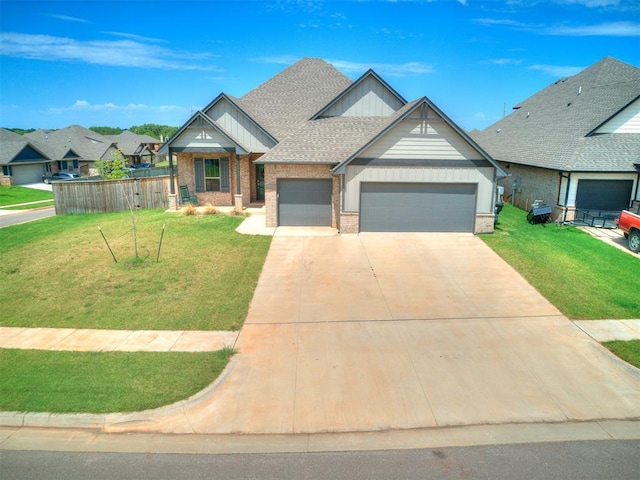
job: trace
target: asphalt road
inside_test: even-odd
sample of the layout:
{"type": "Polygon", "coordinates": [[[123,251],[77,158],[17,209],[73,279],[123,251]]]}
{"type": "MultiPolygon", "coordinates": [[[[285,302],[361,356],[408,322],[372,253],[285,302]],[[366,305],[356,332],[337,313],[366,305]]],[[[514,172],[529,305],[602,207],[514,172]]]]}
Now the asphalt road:
{"type": "Polygon", "coordinates": [[[122,454],[64,453],[33,451],[0,451],[0,478],[8,480],[48,479],[52,480],[105,479],[228,479],[310,479],[321,478],[358,480],[363,479],[431,479],[507,479],[514,480],[549,479],[615,479],[620,480],[640,478],[640,441],[609,441],[568,442],[389,451],[300,454],[177,455],[171,454],[122,454]]]}
{"type": "Polygon", "coordinates": [[[54,207],[45,208],[27,210],[17,213],[8,214],[4,215],[0,215],[0,228],[12,225],[28,222],[56,215],[54,207]]]}

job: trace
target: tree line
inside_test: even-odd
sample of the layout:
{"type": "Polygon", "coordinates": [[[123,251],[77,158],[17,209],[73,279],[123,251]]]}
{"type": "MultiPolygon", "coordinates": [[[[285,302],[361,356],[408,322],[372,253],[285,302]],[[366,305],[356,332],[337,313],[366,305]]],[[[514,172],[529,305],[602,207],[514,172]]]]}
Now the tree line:
{"type": "MultiPolygon", "coordinates": [[[[127,129],[105,126],[93,126],[88,128],[91,130],[102,135],[118,135],[124,131],[127,130],[139,135],[147,135],[160,140],[162,136],[165,139],[172,136],[178,131],[179,127],[154,124],[145,124],[138,126],[133,126],[127,129]]],[[[21,135],[35,131],[37,129],[24,129],[14,128],[10,130],[21,135]]]]}

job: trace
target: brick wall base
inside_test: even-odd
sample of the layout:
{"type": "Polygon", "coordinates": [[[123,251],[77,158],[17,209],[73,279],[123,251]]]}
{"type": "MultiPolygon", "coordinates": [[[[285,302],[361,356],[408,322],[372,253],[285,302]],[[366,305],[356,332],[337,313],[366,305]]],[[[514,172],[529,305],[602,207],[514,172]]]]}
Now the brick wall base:
{"type": "Polygon", "coordinates": [[[477,214],[476,217],[475,234],[491,233],[495,232],[494,231],[494,222],[495,216],[492,214],[477,214]]]}

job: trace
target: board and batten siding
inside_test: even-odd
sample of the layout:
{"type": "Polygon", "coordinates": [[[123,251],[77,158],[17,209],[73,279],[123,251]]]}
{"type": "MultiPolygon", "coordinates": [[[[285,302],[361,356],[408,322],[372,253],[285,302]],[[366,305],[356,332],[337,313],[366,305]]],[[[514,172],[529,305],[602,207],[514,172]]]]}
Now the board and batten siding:
{"type": "Polygon", "coordinates": [[[205,113],[211,118],[244,147],[250,151],[258,153],[262,153],[266,152],[274,146],[275,142],[271,139],[244,114],[239,109],[223,98],[209,109],[205,113]]]}
{"type": "Polygon", "coordinates": [[[177,148],[201,148],[205,149],[209,148],[213,149],[218,148],[235,148],[234,144],[218,131],[210,127],[201,127],[191,126],[184,130],[180,136],[172,143],[172,147],[177,148]]]}
{"type": "Polygon", "coordinates": [[[343,212],[359,212],[360,206],[360,183],[365,182],[423,183],[432,183],[477,184],[477,214],[493,214],[493,183],[494,167],[466,168],[381,166],[350,165],[346,169],[344,182],[345,188],[343,203],[343,212]]]}
{"type": "Polygon", "coordinates": [[[640,133],[640,98],[633,102],[623,110],[595,131],[596,134],[613,133],[640,133]]]}
{"type": "Polygon", "coordinates": [[[402,107],[403,103],[386,87],[373,77],[368,77],[343,96],[337,102],[322,113],[321,117],[355,117],[378,116],[389,116],[402,107]]]}
{"type": "Polygon", "coordinates": [[[483,158],[472,146],[442,119],[433,117],[425,119],[409,118],[402,121],[358,156],[362,158],[399,159],[452,160],[478,160],[483,158]]]}

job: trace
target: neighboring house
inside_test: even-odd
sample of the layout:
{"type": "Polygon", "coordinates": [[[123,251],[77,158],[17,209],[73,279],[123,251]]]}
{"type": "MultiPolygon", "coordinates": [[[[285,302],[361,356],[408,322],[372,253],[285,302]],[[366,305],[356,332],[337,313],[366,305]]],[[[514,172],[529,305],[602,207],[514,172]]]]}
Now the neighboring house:
{"type": "Polygon", "coordinates": [[[372,70],[353,82],[331,65],[320,59],[303,59],[239,99],[222,93],[189,120],[165,145],[161,151],[169,152],[171,174],[175,157],[179,166],[179,183],[187,185],[202,204],[242,206],[254,202],[265,201],[267,226],[290,225],[325,225],[337,228],[343,233],[366,231],[432,231],[493,232],[496,178],[504,174],[495,161],[425,96],[409,103],[372,70]]]}
{"type": "Polygon", "coordinates": [[[51,162],[51,158],[45,153],[45,149],[36,142],[25,137],[8,130],[0,128],[0,164],[2,167],[0,174],[0,185],[10,186],[41,182],[43,174],[47,171],[47,165],[51,162]]]}
{"type": "Polygon", "coordinates": [[[26,134],[25,137],[38,142],[53,161],[50,165],[50,171],[54,172],[62,170],[73,171],[85,176],[97,174],[95,160],[112,160],[115,153],[118,149],[116,143],[102,135],[80,126],[74,125],[58,130],[39,130],[26,134]]]}
{"type": "Polygon", "coordinates": [[[153,163],[161,142],[159,140],[147,135],[139,135],[126,130],[118,135],[106,135],[105,137],[117,144],[118,148],[122,153],[124,157],[126,165],[133,166],[142,163],[153,163]]]}
{"type": "Polygon", "coordinates": [[[505,197],[522,208],[529,209],[533,201],[542,200],[554,208],[556,219],[571,220],[581,214],[616,213],[631,206],[637,209],[640,204],[640,69],[607,57],[574,76],[561,79],[517,105],[514,112],[481,132],[474,133],[473,137],[498,162],[510,176],[499,182],[505,186],[505,197]]]}

